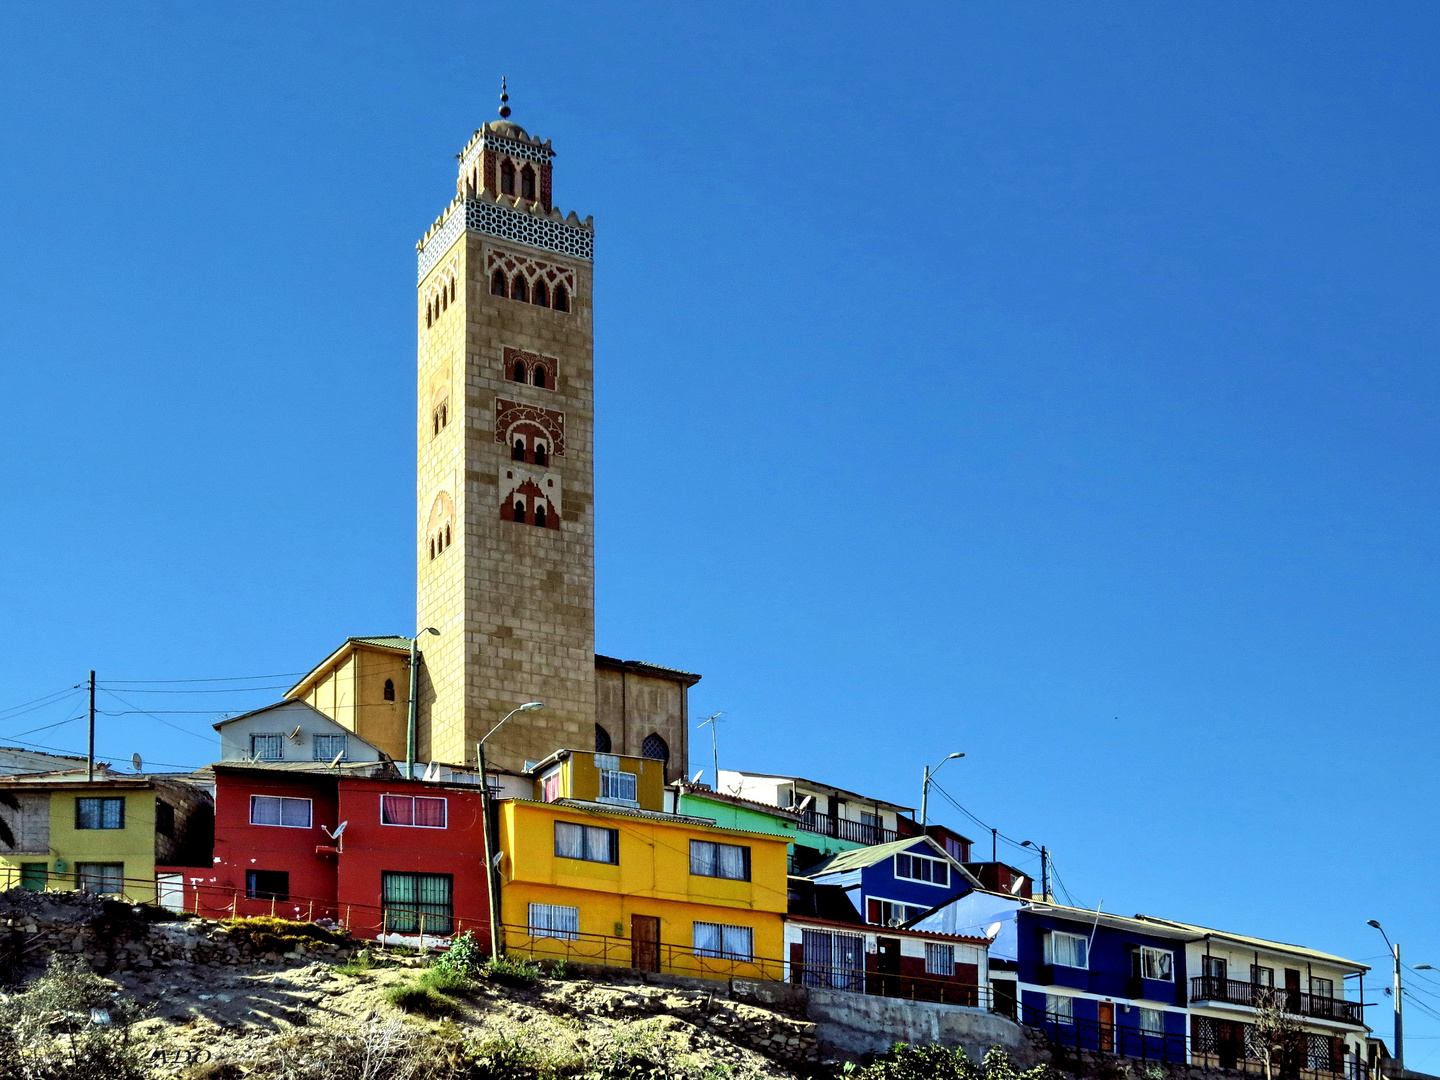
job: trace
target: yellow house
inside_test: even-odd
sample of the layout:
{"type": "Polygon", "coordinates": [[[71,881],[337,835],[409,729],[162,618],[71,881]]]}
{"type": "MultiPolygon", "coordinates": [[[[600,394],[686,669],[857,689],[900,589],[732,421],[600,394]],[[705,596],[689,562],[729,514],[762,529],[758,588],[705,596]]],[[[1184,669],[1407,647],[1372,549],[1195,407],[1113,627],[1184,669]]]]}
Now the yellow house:
{"type": "Polygon", "coordinates": [[[15,797],[19,810],[0,805],[0,814],[14,839],[13,847],[0,838],[0,887],[65,890],[81,889],[142,902],[157,902],[157,865],[208,865],[213,828],[213,806],[207,793],[192,785],[154,777],[119,777],[104,771],[88,782],[81,771],[22,776],[0,780],[0,791],[15,797]]]}
{"type": "Polygon", "coordinates": [[[650,758],[571,750],[559,750],[530,768],[528,774],[534,778],[534,796],[537,801],[546,802],[568,799],[659,811],[665,807],[665,762],[650,758]]]}
{"type": "MultiPolygon", "coordinates": [[[[510,953],[707,977],[783,978],[784,915],[787,907],[787,840],[783,837],[717,828],[712,821],[631,806],[559,797],[558,801],[503,800],[499,805],[500,832],[501,920],[510,953]]],[[[578,766],[588,755],[574,754],[568,760],[578,766]]]]}

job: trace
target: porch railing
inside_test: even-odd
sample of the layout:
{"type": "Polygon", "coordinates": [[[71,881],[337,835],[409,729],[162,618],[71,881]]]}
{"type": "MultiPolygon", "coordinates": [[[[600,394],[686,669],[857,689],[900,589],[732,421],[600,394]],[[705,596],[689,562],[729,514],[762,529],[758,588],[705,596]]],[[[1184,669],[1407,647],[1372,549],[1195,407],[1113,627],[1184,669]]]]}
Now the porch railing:
{"type": "Polygon", "coordinates": [[[825,836],[870,846],[900,839],[900,834],[895,830],[886,829],[878,825],[819,814],[809,810],[800,815],[799,827],[803,830],[825,836]]]}
{"type": "MultiPolygon", "coordinates": [[[[1359,1026],[1363,1024],[1362,1003],[1342,998],[1302,993],[1297,990],[1273,988],[1287,1012],[1309,1017],[1332,1020],[1359,1026]]],[[[1257,992],[1270,992],[1272,988],[1242,981],[1223,979],[1217,976],[1198,976],[1191,979],[1190,1000],[1256,1007],[1257,992]]]]}

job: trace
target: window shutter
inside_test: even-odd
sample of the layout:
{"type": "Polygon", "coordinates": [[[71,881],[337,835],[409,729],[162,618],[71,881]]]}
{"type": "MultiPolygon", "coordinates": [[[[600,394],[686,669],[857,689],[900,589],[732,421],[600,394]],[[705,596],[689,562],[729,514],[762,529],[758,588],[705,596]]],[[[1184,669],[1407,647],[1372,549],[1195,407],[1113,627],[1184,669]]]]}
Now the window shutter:
{"type": "Polygon", "coordinates": [[[867,919],[872,924],[880,924],[882,920],[880,901],[876,899],[867,899],[867,919]]]}

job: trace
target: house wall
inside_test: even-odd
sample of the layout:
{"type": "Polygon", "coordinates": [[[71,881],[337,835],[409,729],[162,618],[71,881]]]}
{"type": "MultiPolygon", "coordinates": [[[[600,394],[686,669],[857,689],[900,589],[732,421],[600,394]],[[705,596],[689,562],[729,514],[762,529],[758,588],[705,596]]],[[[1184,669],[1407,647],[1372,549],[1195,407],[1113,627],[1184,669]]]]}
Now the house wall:
{"type": "MultiPolygon", "coordinates": [[[[0,861],[7,861],[10,854],[38,855],[47,858],[50,850],[50,792],[34,792],[12,791],[19,804],[19,811],[0,806],[0,818],[6,822],[16,842],[12,848],[0,844],[0,861]]],[[[35,857],[15,861],[36,862],[35,857]]]]}
{"type": "Polygon", "coordinates": [[[409,654],[386,649],[358,646],[334,663],[330,669],[317,676],[296,699],[305,701],[395,760],[405,760],[408,723],[409,654]],[[393,683],[395,692],[393,701],[385,700],[384,685],[387,679],[393,683]]]}
{"type": "Polygon", "coordinates": [[[596,722],[606,729],[611,738],[612,752],[632,756],[641,756],[644,739],[651,734],[659,734],[671,750],[666,782],[685,778],[688,750],[688,688],[684,682],[611,667],[597,659],[595,674],[596,700],[596,722]]]}
{"type": "Polygon", "coordinates": [[[214,803],[208,791],[196,785],[175,781],[155,779],[155,798],[170,805],[174,813],[174,828],[168,837],[157,829],[155,836],[155,863],[160,864],[208,867],[212,865],[214,830],[214,803]]]}
{"type": "MultiPolygon", "coordinates": [[[[881,937],[898,939],[901,947],[901,976],[921,981],[946,980],[969,986],[984,985],[983,973],[988,970],[988,954],[985,945],[956,941],[943,935],[920,935],[904,932],[888,933],[884,930],[860,926],[850,927],[789,917],[785,926],[786,957],[792,966],[786,977],[791,978],[796,966],[803,964],[803,936],[805,930],[854,934],[865,940],[866,972],[876,972],[877,939],[881,937]],[[932,974],[925,971],[926,942],[931,942],[954,946],[955,970],[947,975],[932,974]]],[[[963,1003],[972,1004],[978,1003],[978,995],[975,1000],[963,1003]]]]}
{"type": "Polygon", "coordinates": [[[812,838],[817,844],[829,838],[803,832],[790,820],[726,802],[708,799],[701,793],[687,792],[680,796],[679,813],[713,820],[718,827],[782,836],[790,842],[790,853],[793,854],[793,845],[797,842],[808,845],[812,838]]]}
{"type": "Polygon", "coordinates": [[[1132,999],[1150,1004],[1185,1007],[1187,1001],[1186,952],[1183,942],[1143,934],[1022,909],[1017,924],[1018,972],[1021,982],[1074,989],[1108,997],[1132,999]],[[1088,970],[1055,966],[1047,968],[1043,962],[1044,935],[1048,930],[1077,934],[1091,939],[1088,970]],[[1132,953],[1141,946],[1163,949],[1174,954],[1175,981],[1132,980],[1132,953]]]}
{"type": "Polygon", "coordinates": [[[126,897],[139,902],[154,901],[155,835],[155,793],[151,788],[109,789],[98,782],[85,790],[59,790],[51,793],[49,829],[51,851],[49,888],[69,891],[77,886],[76,869],[78,863],[122,863],[126,897]],[[116,830],[81,830],[75,828],[75,799],[87,796],[116,796],[125,798],[124,828],[116,830]]]}
{"type": "MultiPolygon", "coordinates": [[[[945,886],[896,877],[893,856],[863,869],[860,875],[864,904],[861,908],[862,914],[869,918],[868,901],[873,898],[915,905],[925,908],[933,907],[970,888],[953,864],[949,867],[950,883],[945,886]]],[[[938,852],[922,837],[904,851],[935,858],[940,857],[938,852]]]]}
{"type": "MultiPolygon", "coordinates": [[[[348,735],[346,761],[376,761],[382,759],[379,750],[319,709],[299,700],[225,723],[219,727],[221,743],[221,761],[249,760],[251,749],[251,736],[257,734],[281,734],[282,761],[317,762],[314,735],[348,735]],[[295,739],[288,737],[298,726],[299,732],[295,739]]],[[[400,760],[405,758],[402,744],[400,760]]]]}
{"type": "Polygon", "coordinates": [[[245,900],[247,869],[289,872],[290,902],[278,902],[274,912],[290,918],[314,916],[336,918],[336,857],[317,854],[316,847],[333,843],[320,826],[335,828],[338,822],[337,778],[323,775],[217,769],[214,862],[210,873],[187,875],[187,880],[199,884],[200,913],[218,917],[233,911],[239,914],[262,914],[271,911],[270,900],[245,900]],[[254,795],[306,798],[312,800],[311,828],[250,825],[250,797],[254,795]]]}
{"type": "MultiPolygon", "coordinates": [[[[632,914],[660,917],[662,945],[677,947],[665,950],[667,969],[683,974],[779,978],[760,970],[731,970],[733,965],[681,955],[693,945],[693,923],[699,921],[752,927],[755,956],[777,972],[783,964],[783,916],[787,903],[786,844],[782,838],[730,832],[686,823],[579,811],[554,805],[511,801],[500,804],[501,838],[507,880],[502,893],[503,920],[509,927],[526,927],[529,903],[562,904],[579,908],[581,934],[629,938],[632,914]],[[558,820],[618,830],[618,864],[607,864],[557,858],[554,853],[554,825],[558,820]],[[690,875],[688,842],[692,839],[741,844],[751,848],[751,881],[735,881],[690,875]]],[[[547,938],[533,945],[544,955],[569,955],[598,962],[625,962],[623,942],[558,942],[547,938]],[[606,947],[619,951],[612,957],[586,956],[583,951],[606,947]]]]}
{"type": "Polygon", "coordinates": [[[350,778],[339,780],[339,818],[349,822],[343,837],[345,850],[338,857],[337,892],[340,903],[367,906],[363,918],[352,910],[349,920],[353,932],[359,933],[365,920],[378,925],[379,919],[369,908],[379,909],[382,899],[382,876],[385,871],[452,875],[453,883],[452,900],[457,932],[469,929],[488,944],[488,926],[481,791],[434,785],[350,778]],[[388,794],[445,798],[447,802],[446,827],[442,829],[382,824],[381,796],[388,794]]]}
{"type": "MultiPolygon", "coordinates": [[[[779,777],[749,776],[730,770],[720,770],[717,790],[744,798],[785,808],[797,806],[807,797],[814,799],[807,809],[821,815],[831,815],[832,802],[836,805],[834,815],[845,820],[861,822],[864,814],[878,814],[880,824],[884,829],[897,830],[899,818],[895,810],[873,802],[827,793],[826,789],[779,777]]],[[[863,845],[850,844],[838,850],[850,850],[863,845]]]]}
{"type": "MultiPolygon", "coordinates": [[[[562,789],[569,798],[588,801],[598,801],[600,794],[600,771],[595,760],[598,755],[587,752],[573,751],[560,765],[565,776],[562,780],[562,789]]],[[[637,801],[642,809],[664,811],[665,769],[660,761],[647,759],[637,756],[620,756],[619,763],[621,771],[636,773],[637,801]]],[[[539,784],[537,780],[535,798],[540,798],[539,784]]]]}

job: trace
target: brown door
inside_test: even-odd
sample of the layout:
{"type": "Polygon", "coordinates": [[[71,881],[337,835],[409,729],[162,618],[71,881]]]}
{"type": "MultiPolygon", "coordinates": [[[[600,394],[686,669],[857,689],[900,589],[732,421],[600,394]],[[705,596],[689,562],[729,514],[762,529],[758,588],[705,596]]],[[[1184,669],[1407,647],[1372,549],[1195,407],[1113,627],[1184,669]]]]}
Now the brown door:
{"type": "Polygon", "coordinates": [[[632,967],[642,970],[656,972],[660,971],[660,921],[658,917],[631,915],[632,967]]]}
{"type": "Polygon", "coordinates": [[[1301,1012],[1300,977],[1300,970],[1286,968],[1284,972],[1286,1007],[1287,1011],[1297,1014],[1301,1012]]]}
{"type": "Polygon", "coordinates": [[[1243,1026],[1235,1022],[1215,1020],[1214,1024],[1216,1053],[1221,1068],[1236,1069],[1243,1054],[1244,1044],[1243,1026]]]}
{"type": "Polygon", "coordinates": [[[1101,1002],[1098,1006],[1099,1048],[1101,1052],[1112,1053],[1114,1049],[1114,1004],[1109,1002],[1101,1002]]]}
{"type": "Polygon", "coordinates": [[[877,937],[877,966],[879,989],[880,995],[891,996],[900,993],[899,979],[900,967],[900,940],[891,938],[877,937]]]}

